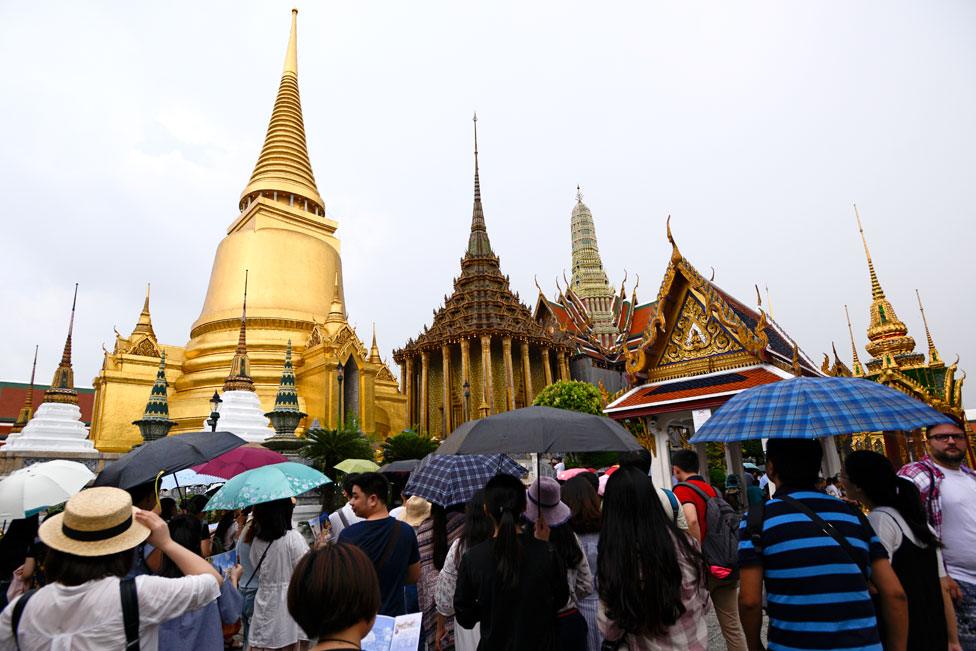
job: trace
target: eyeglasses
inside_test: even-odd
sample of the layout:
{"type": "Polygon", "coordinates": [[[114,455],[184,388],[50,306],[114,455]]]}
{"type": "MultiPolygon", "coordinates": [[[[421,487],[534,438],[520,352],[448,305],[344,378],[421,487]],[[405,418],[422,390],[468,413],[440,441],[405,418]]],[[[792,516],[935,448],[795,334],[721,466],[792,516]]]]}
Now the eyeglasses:
{"type": "Polygon", "coordinates": [[[941,443],[946,442],[951,439],[956,440],[965,441],[966,437],[965,433],[948,433],[944,434],[937,434],[927,437],[931,440],[937,441],[941,443]]]}

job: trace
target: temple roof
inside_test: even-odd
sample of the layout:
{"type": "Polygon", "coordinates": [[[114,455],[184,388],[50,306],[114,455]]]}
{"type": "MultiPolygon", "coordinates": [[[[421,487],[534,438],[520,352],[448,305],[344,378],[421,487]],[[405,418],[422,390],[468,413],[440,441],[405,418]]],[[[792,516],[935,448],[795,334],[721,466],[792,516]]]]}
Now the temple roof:
{"type": "MultiPolygon", "coordinates": [[[[16,421],[22,406],[25,402],[31,385],[27,383],[0,381],[0,435],[5,435],[16,421]]],[[[78,395],[78,404],[82,413],[81,419],[86,425],[90,425],[92,418],[95,390],[90,388],[76,388],[75,391],[78,395]]],[[[46,391],[52,387],[48,385],[34,385],[31,397],[32,404],[37,405],[42,403],[46,391]]]]}
{"type": "Polygon", "coordinates": [[[312,204],[304,209],[324,216],[324,203],[318,191],[308,154],[299,92],[297,70],[297,9],[292,9],[291,30],[281,79],[264,144],[248,184],[241,195],[240,208],[244,209],[252,196],[270,192],[282,193],[281,201],[289,194],[305,199],[312,204]]]}
{"type": "Polygon", "coordinates": [[[443,306],[435,311],[432,324],[415,339],[411,339],[402,349],[394,351],[394,359],[399,362],[404,354],[439,348],[443,344],[483,335],[510,336],[515,340],[528,341],[554,346],[558,345],[533,318],[529,310],[511,290],[508,277],[501,272],[499,259],[492,250],[487,231],[481,197],[480,177],[477,153],[477,119],[475,115],[475,148],[474,201],[468,246],[461,261],[461,275],[454,280],[454,292],[445,298],[443,306]]]}

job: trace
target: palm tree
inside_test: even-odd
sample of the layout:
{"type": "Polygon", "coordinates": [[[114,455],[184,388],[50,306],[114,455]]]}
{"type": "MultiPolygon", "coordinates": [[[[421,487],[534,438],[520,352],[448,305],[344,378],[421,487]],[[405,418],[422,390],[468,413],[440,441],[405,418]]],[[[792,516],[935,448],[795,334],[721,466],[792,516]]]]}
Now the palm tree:
{"type": "Polygon", "coordinates": [[[356,429],[349,428],[339,429],[332,429],[314,428],[307,431],[304,444],[299,452],[303,457],[312,461],[315,466],[330,476],[335,477],[335,465],[346,459],[353,458],[371,459],[373,455],[372,447],[368,439],[356,429]]]}
{"type": "Polygon", "coordinates": [[[421,459],[436,450],[439,442],[426,435],[420,435],[409,429],[404,431],[388,438],[381,446],[383,463],[390,463],[394,461],[410,459],[421,459]]]}

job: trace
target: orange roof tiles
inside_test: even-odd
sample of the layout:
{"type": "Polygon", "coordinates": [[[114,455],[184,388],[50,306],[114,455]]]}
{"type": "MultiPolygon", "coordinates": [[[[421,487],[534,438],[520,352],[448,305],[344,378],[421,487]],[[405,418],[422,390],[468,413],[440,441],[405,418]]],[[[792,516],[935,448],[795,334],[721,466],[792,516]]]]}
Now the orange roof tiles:
{"type": "Polygon", "coordinates": [[[784,378],[762,367],[753,368],[712,375],[688,378],[649,385],[642,387],[620,401],[608,406],[608,410],[648,407],[656,404],[680,402],[703,399],[720,394],[738,393],[746,389],[778,381],[784,378]]]}

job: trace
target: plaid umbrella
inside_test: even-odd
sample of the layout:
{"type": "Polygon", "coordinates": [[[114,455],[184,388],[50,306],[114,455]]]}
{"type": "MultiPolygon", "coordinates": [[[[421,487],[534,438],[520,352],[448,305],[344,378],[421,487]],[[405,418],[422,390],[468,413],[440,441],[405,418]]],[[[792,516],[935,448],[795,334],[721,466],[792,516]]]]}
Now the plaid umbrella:
{"type": "Polygon", "coordinates": [[[498,474],[507,474],[522,478],[528,471],[505,454],[477,455],[430,455],[424,458],[411,475],[403,491],[403,495],[416,495],[441,506],[445,507],[466,502],[493,477],[498,474]]]}
{"type": "Polygon", "coordinates": [[[719,409],[691,438],[691,442],[727,442],[768,438],[810,439],[861,432],[890,431],[909,431],[922,427],[951,422],[948,418],[925,404],[898,391],[866,379],[825,377],[812,378],[800,377],[781,381],[747,390],[735,396],[719,409]]]}

